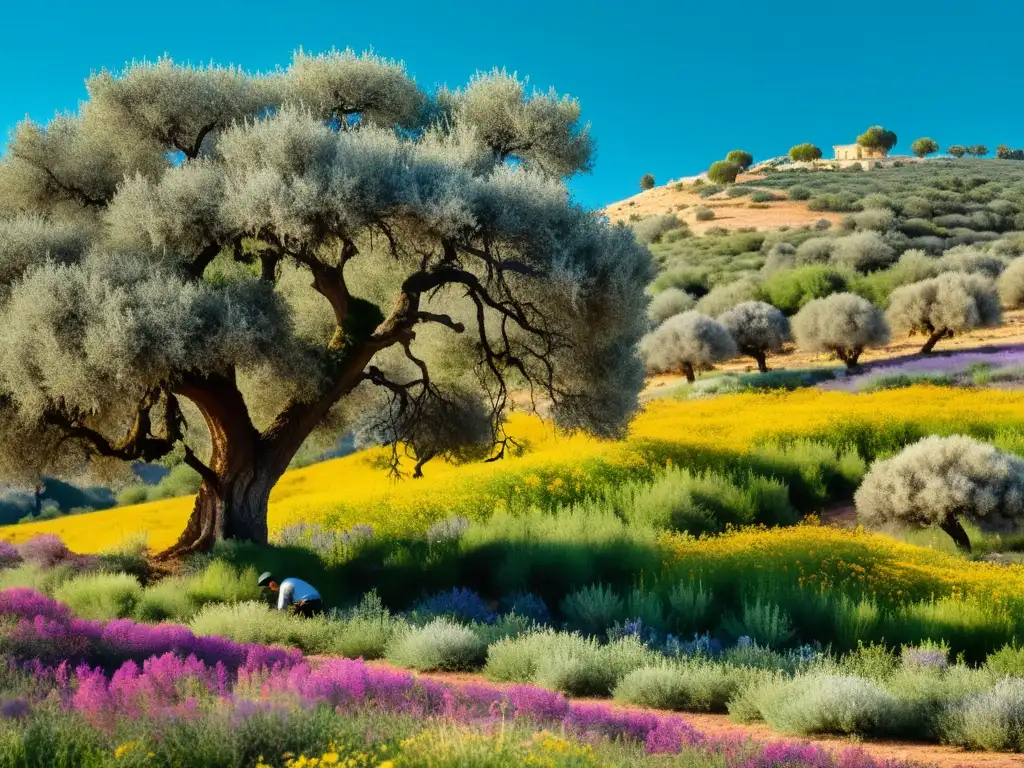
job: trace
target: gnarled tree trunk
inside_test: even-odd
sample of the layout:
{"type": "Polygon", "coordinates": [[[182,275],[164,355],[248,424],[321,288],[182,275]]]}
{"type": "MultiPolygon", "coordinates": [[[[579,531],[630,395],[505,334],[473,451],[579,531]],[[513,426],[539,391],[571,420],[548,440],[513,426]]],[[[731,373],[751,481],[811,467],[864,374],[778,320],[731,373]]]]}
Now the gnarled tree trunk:
{"type": "Polygon", "coordinates": [[[691,383],[695,382],[696,378],[694,368],[692,364],[687,362],[684,362],[681,367],[687,382],[691,383]]]}
{"type": "Polygon", "coordinates": [[[951,516],[940,524],[940,528],[952,538],[958,548],[965,553],[970,553],[973,549],[968,535],[957,518],[951,516]]]}
{"type": "Polygon", "coordinates": [[[928,339],[921,349],[921,353],[930,353],[938,342],[943,339],[952,337],[954,333],[944,328],[932,332],[928,339]]]}

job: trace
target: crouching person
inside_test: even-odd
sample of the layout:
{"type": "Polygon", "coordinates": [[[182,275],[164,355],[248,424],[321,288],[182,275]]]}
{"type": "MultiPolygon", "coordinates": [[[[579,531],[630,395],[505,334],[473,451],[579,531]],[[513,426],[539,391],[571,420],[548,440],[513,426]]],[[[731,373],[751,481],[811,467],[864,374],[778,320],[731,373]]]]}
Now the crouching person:
{"type": "Polygon", "coordinates": [[[287,610],[300,616],[309,617],[323,613],[322,599],[319,593],[313,586],[302,580],[291,577],[284,579],[279,585],[274,579],[270,572],[265,572],[259,577],[258,585],[263,588],[267,588],[272,592],[278,593],[277,610],[282,611],[287,610]]]}

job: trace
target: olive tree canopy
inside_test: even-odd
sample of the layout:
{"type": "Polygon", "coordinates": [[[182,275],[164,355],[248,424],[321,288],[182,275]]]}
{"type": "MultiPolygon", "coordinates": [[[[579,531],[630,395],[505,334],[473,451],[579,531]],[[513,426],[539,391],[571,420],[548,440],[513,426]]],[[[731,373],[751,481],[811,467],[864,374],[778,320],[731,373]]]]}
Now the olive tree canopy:
{"type": "Polygon", "coordinates": [[[654,373],[681,371],[691,383],[695,380],[695,368],[730,359],[736,354],[736,346],[728,331],[720,322],[693,310],[673,315],[641,340],[640,351],[649,372],[654,373]]]}
{"type": "Polygon", "coordinates": [[[938,526],[962,549],[970,552],[971,544],[960,520],[969,520],[988,532],[1005,532],[1015,530],[1024,522],[1024,460],[964,435],[947,437],[931,436],[909,446],[896,456],[873,464],[855,495],[858,518],[869,528],[890,523],[919,527],[938,526]]]}
{"type": "Polygon", "coordinates": [[[396,62],[347,51],[315,56],[298,53],[288,68],[261,76],[222,67],[186,67],[162,60],[88,78],[88,98],[76,114],[58,116],[44,126],[26,121],[14,131],[0,168],[0,467],[7,477],[160,458],[177,449],[204,480],[187,528],[168,556],[209,546],[216,538],[267,539],[267,498],[294,453],[319,427],[347,423],[377,389],[405,411],[394,437],[403,442],[445,387],[473,387],[485,404],[497,434],[511,389],[537,396],[560,426],[615,436],[633,411],[644,374],[635,347],[646,328],[646,284],[654,277],[649,254],[624,226],[615,227],[571,201],[564,179],[591,166],[592,142],[575,100],[529,91],[515,77],[499,71],[475,76],[464,89],[426,94],[396,62]]]}
{"type": "Polygon", "coordinates": [[[722,314],[718,319],[726,328],[734,340],[739,351],[743,354],[754,358],[760,372],[767,372],[766,355],[770,352],[779,352],[785,343],[790,340],[790,328],[789,321],[781,311],[769,303],[755,300],[743,302],[722,314]]]}
{"type": "Polygon", "coordinates": [[[861,354],[866,347],[884,345],[890,338],[889,328],[880,309],[862,297],[849,293],[839,293],[812,300],[800,310],[793,319],[792,326],[797,346],[810,351],[832,352],[851,369],[855,368],[861,354]]]}
{"type": "Polygon", "coordinates": [[[931,278],[897,288],[890,296],[887,318],[893,330],[926,335],[927,339],[921,353],[931,352],[937,342],[944,338],[951,338],[954,334],[975,328],[997,325],[1001,319],[1000,300],[992,279],[979,275],[960,272],[947,272],[931,278]]]}

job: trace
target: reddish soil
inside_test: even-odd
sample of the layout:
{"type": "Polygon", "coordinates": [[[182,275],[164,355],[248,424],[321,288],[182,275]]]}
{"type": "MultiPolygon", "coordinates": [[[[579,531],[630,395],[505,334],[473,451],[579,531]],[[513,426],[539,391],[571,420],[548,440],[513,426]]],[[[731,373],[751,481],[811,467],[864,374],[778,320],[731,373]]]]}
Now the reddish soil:
{"type": "MultiPolygon", "coordinates": [[[[854,745],[875,757],[908,760],[936,768],[1021,768],[1024,764],[1024,756],[999,753],[969,752],[960,748],[923,743],[881,740],[866,742],[850,738],[824,736],[811,739],[798,739],[838,752],[854,745]]],[[[699,731],[712,736],[737,736],[759,741],[795,738],[772,730],[765,724],[737,724],[722,714],[672,713],[681,715],[699,731]]],[[[479,675],[466,673],[423,673],[418,676],[453,684],[482,683],[503,687],[501,683],[491,683],[479,675]]],[[[621,706],[604,699],[573,699],[577,701],[593,701],[624,709],[639,710],[643,708],[621,706]]],[[[371,661],[367,666],[408,672],[382,661],[371,661]]],[[[309,658],[313,663],[329,658],[313,656],[309,658]]]]}

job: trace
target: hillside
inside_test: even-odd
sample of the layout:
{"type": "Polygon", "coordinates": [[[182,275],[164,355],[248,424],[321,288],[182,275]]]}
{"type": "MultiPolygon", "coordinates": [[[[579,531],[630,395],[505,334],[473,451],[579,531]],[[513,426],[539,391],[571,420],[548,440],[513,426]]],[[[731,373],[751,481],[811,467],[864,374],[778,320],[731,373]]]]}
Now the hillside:
{"type": "MultiPolygon", "coordinates": [[[[729,198],[723,191],[710,198],[703,198],[692,184],[673,182],[638,194],[607,206],[601,211],[613,221],[628,223],[633,216],[645,217],[654,215],[675,213],[679,219],[685,222],[693,233],[700,235],[712,227],[721,227],[732,231],[752,227],[762,230],[783,227],[797,227],[812,226],[823,218],[837,224],[841,219],[840,214],[809,211],[807,202],[785,199],[769,204],[752,203],[748,198],[739,199],[729,198]],[[698,207],[709,208],[715,212],[715,219],[707,221],[697,221],[695,212],[698,207]]],[[[765,178],[762,174],[744,174],[737,179],[740,184],[756,189],[765,178]]]]}

